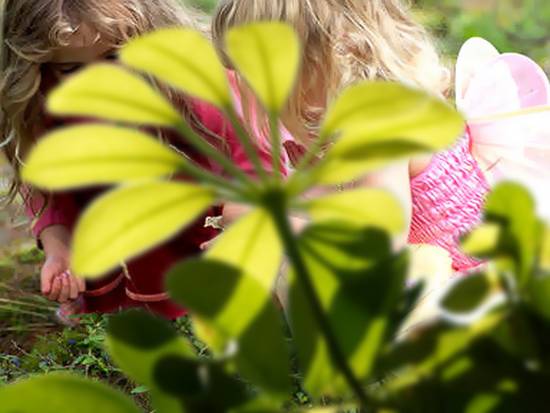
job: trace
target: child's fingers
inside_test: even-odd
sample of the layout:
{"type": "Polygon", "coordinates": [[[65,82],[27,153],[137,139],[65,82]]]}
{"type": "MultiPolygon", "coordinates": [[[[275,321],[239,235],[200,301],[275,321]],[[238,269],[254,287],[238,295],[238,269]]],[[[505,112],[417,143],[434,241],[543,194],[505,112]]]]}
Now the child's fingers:
{"type": "Polygon", "coordinates": [[[86,282],[84,278],[79,277],[75,277],[75,280],[76,278],[79,293],[84,293],[86,290],[86,282]]]}
{"type": "Polygon", "coordinates": [[[62,280],[59,276],[55,276],[57,277],[54,277],[52,282],[50,291],[48,295],[48,299],[52,301],[57,301],[59,297],[59,292],[60,294],[62,280]]]}
{"type": "Polygon", "coordinates": [[[52,289],[52,282],[54,277],[52,273],[45,270],[44,269],[41,275],[41,290],[42,294],[46,296],[49,295],[52,289]]]}
{"type": "Polygon", "coordinates": [[[65,273],[63,273],[61,277],[61,287],[59,295],[58,300],[60,303],[64,303],[68,301],[70,296],[70,281],[69,276],[65,273]]]}
{"type": "Polygon", "coordinates": [[[69,297],[72,301],[78,298],[80,292],[77,278],[71,275],[67,271],[69,283],[69,290],[70,292],[69,297]]]}

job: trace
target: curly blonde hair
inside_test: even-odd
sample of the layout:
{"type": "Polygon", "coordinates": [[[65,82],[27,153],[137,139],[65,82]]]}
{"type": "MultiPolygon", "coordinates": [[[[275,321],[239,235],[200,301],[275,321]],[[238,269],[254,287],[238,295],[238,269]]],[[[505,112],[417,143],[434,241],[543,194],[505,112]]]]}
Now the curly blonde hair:
{"type": "Polygon", "coordinates": [[[50,60],[55,50],[68,44],[68,39],[84,24],[93,28],[102,39],[107,39],[115,47],[125,43],[128,39],[159,28],[175,26],[192,27],[203,30],[205,20],[203,16],[186,8],[177,0],[2,0],[1,30],[0,94],[0,144],[16,174],[9,192],[10,200],[18,194],[21,185],[17,177],[17,173],[25,156],[37,138],[37,125],[42,125],[44,118],[44,97],[41,88],[43,80],[42,66],[50,60]]]}
{"type": "Polygon", "coordinates": [[[303,45],[303,66],[294,96],[290,99],[287,112],[283,120],[292,133],[304,139],[314,136],[320,119],[326,108],[345,87],[359,80],[370,79],[382,79],[400,82],[415,86],[440,96],[448,90],[450,77],[447,68],[441,63],[432,39],[425,29],[413,20],[410,7],[397,0],[220,0],[212,25],[214,42],[226,64],[231,65],[224,52],[224,34],[231,27],[257,21],[281,21],[289,23],[296,29],[303,45]],[[310,103],[308,97],[312,91],[319,91],[322,84],[321,106],[310,103]]]}

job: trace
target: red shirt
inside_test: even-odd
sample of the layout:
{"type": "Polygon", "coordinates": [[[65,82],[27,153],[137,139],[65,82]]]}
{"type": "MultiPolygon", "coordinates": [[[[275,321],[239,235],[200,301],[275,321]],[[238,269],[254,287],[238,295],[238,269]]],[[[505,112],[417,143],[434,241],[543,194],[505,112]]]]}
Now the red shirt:
{"type": "MultiPolygon", "coordinates": [[[[185,309],[165,298],[164,277],[171,266],[183,259],[201,253],[200,245],[216,236],[218,232],[214,228],[204,228],[205,216],[220,215],[222,211],[221,207],[212,207],[206,214],[184,230],[171,240],[128,262],[126,275],[119,269],[100,280],[87,283],[87,292],[84,297],[85,307],[83,312],[111,312],[130,307],[145,307],[169,319],[175,319],[185,314],[185,309]]],[[[36,220],[32,228],[34,236],[38,238],[44,229],[53,225],[63,225],[72,231],[79,216],[89,203],[99,195],[104,192],[106,188],[87,188],[52,195],[45,209],[36,220]]],[[[233,129],[218,109],[206,103],[194,101],[192,105],[193,112],[203,126],[224,140],[223,150],[227,152],[232,161],[247,174],[254,175],[254,167],[234,133],[233,129]]],[[[170,136],[170,141],[181,151],[207,169],[220,173],[220,168],[197,153],[177,136],[170,136]]],[[[270,170],[271,160],[270,153],[258,146],[257,150],[265,170],[270,170]]],[[[42,200],[36,196],[27,206],[28,213],[32,218],[41,208],[42,200]]]]}

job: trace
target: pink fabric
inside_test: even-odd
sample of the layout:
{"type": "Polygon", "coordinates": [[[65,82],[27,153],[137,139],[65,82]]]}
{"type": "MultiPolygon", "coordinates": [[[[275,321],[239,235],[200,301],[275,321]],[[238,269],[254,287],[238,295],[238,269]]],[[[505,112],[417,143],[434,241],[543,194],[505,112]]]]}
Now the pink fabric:
{"type": "Polygon", "coordinates": [[[485,198],[489,190],[489,186],[476,161],[470,151],[470,138],[467,133],[454,147],[447,151],[435,155],[430,164],[423,172],[411,180],[412,210],[412,219],[409,237],[409,242],[413,244],[428,244],[441,247],[449,251],[452,258],[453,270],[461,272],[465,272],[479,265],[480,261],[466,255],[460,249],[460,237],[464,235],[480,222],[485,198]]]}

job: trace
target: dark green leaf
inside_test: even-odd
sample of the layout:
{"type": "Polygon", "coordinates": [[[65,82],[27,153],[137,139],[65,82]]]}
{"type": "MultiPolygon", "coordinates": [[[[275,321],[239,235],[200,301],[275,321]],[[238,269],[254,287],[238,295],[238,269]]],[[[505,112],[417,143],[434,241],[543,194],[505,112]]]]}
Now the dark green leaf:
{"type": "Polygon", "coordinates": [[[482,304],[490,292],[491,288],[491,283],[486,273],[478,273],[476,274],[466,276],[459,280],[447,294],[443,298],[441,304],[444,309],[453,313],[465,313],[472,312],[482,304]]]}
{"type": "Polygon", "coordinates": [[[236,360],[239,371],[246,379],[279,395],[286,396],[290,386],[289,356],[282,332],[280,316],[273,304],[270,290],[268,290],[254,278],[223,262],[204,259],[200,260],[188,260],[174,267],[168,277],[168,286],[172,297],[183,304],[192,311],[219,329],[221,337],[237,341],[238,349],[236,360]]]}

